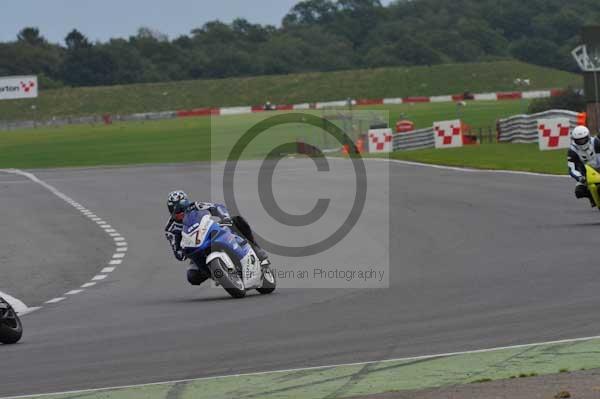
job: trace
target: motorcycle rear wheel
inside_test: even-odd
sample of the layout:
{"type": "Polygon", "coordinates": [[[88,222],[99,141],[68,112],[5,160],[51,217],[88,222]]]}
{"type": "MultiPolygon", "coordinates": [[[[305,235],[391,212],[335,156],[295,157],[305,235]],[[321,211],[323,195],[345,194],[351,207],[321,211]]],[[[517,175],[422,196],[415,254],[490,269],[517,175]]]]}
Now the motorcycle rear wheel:
{"type": "Polygon", "coordinates": [[[217,258],[210,262],[210,267],[213,277],[232,297],[237,299],[245,297],[246,293],[242,277],[239,273],[231,273],[221,259],[217,258]]]}

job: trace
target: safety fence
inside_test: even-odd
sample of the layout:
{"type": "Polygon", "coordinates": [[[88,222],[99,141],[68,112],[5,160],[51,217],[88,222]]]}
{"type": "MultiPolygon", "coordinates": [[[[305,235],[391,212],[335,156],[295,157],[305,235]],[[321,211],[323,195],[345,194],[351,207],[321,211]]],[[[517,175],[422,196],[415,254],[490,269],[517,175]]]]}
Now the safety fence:
{"type": "Polygon", "coordinates": [[[393,147],[394,151],[413,150],[430,148],[434,148],[435,144],[433,127],[421,129],[406,133],[398,133],[394,135],[393,142],[393,147]]]}
{"type": "Polygon", "coordinates": [[[570,128],[574,128],[577,124],[578,113],[565,110],[552,110],[541,113],[530,115],[519,115],[499,120],[497,126],[498,137],[497,135],[498,142],[511,143],[534,143],[538,142],[539,136],[538,121],[544,119],[568,118],[570,124],[570,128]]]}

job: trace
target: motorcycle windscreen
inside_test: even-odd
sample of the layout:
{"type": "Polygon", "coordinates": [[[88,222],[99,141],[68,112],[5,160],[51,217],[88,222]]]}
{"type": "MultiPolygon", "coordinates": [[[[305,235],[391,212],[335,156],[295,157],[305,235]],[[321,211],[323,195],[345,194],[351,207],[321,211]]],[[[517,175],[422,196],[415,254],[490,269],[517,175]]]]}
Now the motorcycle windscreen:
{"type": "Polygon", "coordinates": [[[192,211],[185,215],[183,224],[181,246],[184,250],[191,248],[201,248],[209,236],[209,232],[215,223],[212,219],[211,214],[207,211],[192,211]]]}

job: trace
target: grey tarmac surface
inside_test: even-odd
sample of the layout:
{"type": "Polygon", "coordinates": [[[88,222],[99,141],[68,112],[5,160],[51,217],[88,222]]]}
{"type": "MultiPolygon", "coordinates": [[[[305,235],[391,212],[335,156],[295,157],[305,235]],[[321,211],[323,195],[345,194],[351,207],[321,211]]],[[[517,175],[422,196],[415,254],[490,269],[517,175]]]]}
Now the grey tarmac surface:
{"type": "MultiPolygon", "coordinates": [[[[130,244],[126,262],[104,283],[55,306],[49,306],[24,318],[26,333],[21,345],[1,346],[0,396],[50,392],[135,384],[209,376],[414,356],[596,335],[600,332],[597,310],[600,305],[600,277],[595,255],[600,227],[600,213],[573,199],[572,183],[566,178],[461,172],[379,162],[367,161],[370,190],[366,209],[355,230],[336,248],[308,259],[292,259],[273,255],[274,264],[293,268],[317,264],[336,265],[383,262],[387,256],[382,233],[389,223],[390,289],[328,289],[288,288],[266,297],[253,295],[242,300],[230,300],[223,290],[187,286],[184,264],[174,262],[162,234],[165,192],[178,187],[187,188],[195,198],[211,199],[209,164],[34,171],[38,176],[103,217],[120,231],[130,244]]],[[[285,160],[278,165],[275,181],[275,195],[289,212],[302,213],[313,207],[320,189],[333,194],[337,200],[323,222],[325,226],[341,222],[354,195],[354,176],[350,168],[319,174],[309,160],[285,160]]],[[[294,234],[269,223],[257,200],[245,202],[242,211],[257,229],[283,241],[308,242],[315,238],[309,233],[294,234]]],[[[240,179],[236,187],[243,193],[252,191],[256,181],[240,179]]],[[[259,164],[245,161],[241,173],[253,174],[259,164]]]]}
{"type": "Polygon", "coordinates": [[[0,172],[0,234],[2,241],[0,253],[0,291],[19,298],[30,307],[40,306],[43,302],[63,293],[88,281],[90,277],[110,259],[110,251],[114,246],[112,242],[100,228],[46,189],[24,177],[0,172]]]}

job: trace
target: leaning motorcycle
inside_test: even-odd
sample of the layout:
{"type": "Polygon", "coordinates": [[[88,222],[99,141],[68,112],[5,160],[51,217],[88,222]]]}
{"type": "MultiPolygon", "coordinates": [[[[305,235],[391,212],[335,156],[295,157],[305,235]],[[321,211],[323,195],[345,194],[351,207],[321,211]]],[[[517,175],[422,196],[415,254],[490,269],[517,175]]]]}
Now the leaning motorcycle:
{"type": "Polygon", "coordinates": [[[586,173],[586,181],[588,189],[596,206],[598,207],[600,203],[600,193],[599,189],[600,181],[600,170],[596,169],[592,166],[588,164],[585,165],[586,173]]]}
{"type": "Polygon", "coordinates": [[[260,294],[271,294],[276,288],[276,280],[273,272],[268,265],[261,265],[256,253],[246,239],[235,232],[232,226],[218,223],[207,210],[194,210],[186,213],[183,223],[181,246],[187,258],[194,262],[197,267],[209,272],[213,280],[227,291],[233,298],[241,298],[245,296],[248,290],[256,289],[260,294]]]}
{"type": "Polygon", "coordinates": [[[21,339],[23,330],[21,322],[17,314],[9,303],[0,297],[0,343],[5,344],[12,344],[16,343],[21,339]]]}

